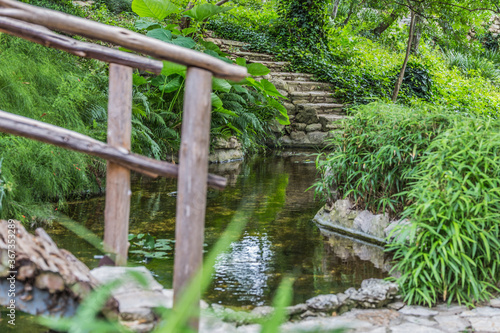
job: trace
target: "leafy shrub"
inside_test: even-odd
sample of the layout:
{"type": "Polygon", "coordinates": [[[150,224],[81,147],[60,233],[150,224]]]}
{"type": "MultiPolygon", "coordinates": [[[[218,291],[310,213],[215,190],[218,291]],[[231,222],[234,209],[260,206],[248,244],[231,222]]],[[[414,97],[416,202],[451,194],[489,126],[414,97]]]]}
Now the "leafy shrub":
{"type": "MultiPolygon", "coordinates": [[[[484,57],[472,54],[462,53],[450,50],[445,53],[445,57],[448,63],[451,68],[456,67],[460,70],[463,74],[468,76],[479,75],[485,78],[494,82],[500,82],[500,69],[491,61],[484,57]]],[[[495,53],[489,50],[488,54],[495,60],[495,53]]]]}
{"type": "Polygon", "coordinates": [[[271,37],[268,33],[261,32],[248,28],[244,28],[237,24],[222,18],[218,18],[210,20],[206,27],[214,32],[218,35],[228,39],[245,42],[249,44],[248,49],[256,52],[271,53],[276,52],[277,45],[276,39],[271,37]]]}
{"type": "Polygon", "coordinates": [[[393,244],[388,248],[395,251],[395,259],[399,260],[394,269],[403,273],[399,280],[406,302],[433,304],[439,299],[450,302],[455,301],[468,304],[488,298],[494,290],[499,291],[495,285],[500,277],[500,123],[481,119],[460,118],[453,121],[449,129],[443,132],[434,140],[425,153],[417,170],[410,177],[415,182],[407,194],[409,200],[414,203],[406,209],[402,216],[411,219],[411,225],[403,228],[393,244]]]}
{"type": "Polygon", "coordinates": [[[324,155],[317,159],[317,165],[322,177],[316,184],[316,193],[326,197],[330,196],[329,200],[334,199],[330,187],[342,198],[350,198],[357,207],[377,212],[388,212],[394,215],[402,211],[409,203],[409,199],[399,194],[409,189],[409,182],[415,174],[422,155],[432,141],[434,137],[449,126],[451,114],[445,111],[430,109],[419,109],[379,103],[375,103],[359,107],[351,113],[351,118],[344,121],[343,136],[335,137],[332,142],[332,152],[324,155]]]}
{"type": "Polygon", "coordinates": [[[433,81],[427,68],[421,64],[416,62],[409,62],[405,71],[405,75],[403,80],[401,89],[405,91],[407,96],[410,97],[414,96],[423,100],[429,101],[432,96],[432,91],[433,81]]]}

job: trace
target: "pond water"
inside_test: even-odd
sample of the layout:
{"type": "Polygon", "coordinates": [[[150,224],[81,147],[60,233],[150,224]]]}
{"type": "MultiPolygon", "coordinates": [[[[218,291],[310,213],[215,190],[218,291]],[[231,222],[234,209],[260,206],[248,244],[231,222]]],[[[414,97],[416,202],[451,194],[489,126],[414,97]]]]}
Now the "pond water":
{"type": "MultiPolygon", "coordinates": [[[[359,287],[362,280],[373,277],[382,278],[388,276],[382,249],[320,230],[311,220],[322,204],[314,199],[313,190],[307,191],[316,179],[314,155],[306,152],[285,151],[264,156],[251,157],[242,162],[227,163],[210,166],[210,172],[228,177],[228,186],[224,191],[208,190],[205,240],[208,251],[221,235],[237,211],[243,210],[249,219],[239,240],[233,243],[227,252],[219,256],[212,284],[203,297],[207,302],[240,308],[250,308],[263,305],[270,305],[282,277],[290,275],[295,277],[293,304],[301,303],[315,295],[342,292],[351,287],[359,287]],[[250,197],[255,200],[243,200],[250,197]]],[[[148,233],[159,239],[174,239],[175,211],[175,201],[176,181],[172,179],[151,179],[146,177],[134,176],[130,220],[130,233],[148,233]]],[[[81,223],[102,238],[103,233],[104,196],[91,199],[68,203],[67,213],[70,218],[81,223]]],[[[99,253],[88,244],[56,223],[46,229],[60,247],[70,251],[91,268],[96,267],[99,261],[93,257],[99,253]]],[[[173,251],[168,251],[169,259],[153,259],[146,262],[140,257],[131,257],[135,263],[143,264],[152,271],[158,281],[167,288],[172,288],[173,251]]]]}

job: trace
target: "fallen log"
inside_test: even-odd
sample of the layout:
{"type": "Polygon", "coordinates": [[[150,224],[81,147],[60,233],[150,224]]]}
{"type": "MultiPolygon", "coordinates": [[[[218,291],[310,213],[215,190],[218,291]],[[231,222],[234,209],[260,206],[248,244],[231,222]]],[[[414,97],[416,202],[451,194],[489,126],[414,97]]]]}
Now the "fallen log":
{"type": "Polygon", "coordinates": [[[16,309],[35,315],[47,315],[68,317],[74,315],[78,304],[98,285],[98,281],[91,275],[89,269],[71,253],[63,249],[59,249],[47,233],[41,228],[35,230],[35,235],[29,234],[19,221],[11,221],[0,220],[0,305],[7,306],[14,303],[16,309]]]}
{"type": "MultiPolygon", "coordinates": [[[[166,177],[178,178],[179,166],[170,163],[149,158],[136,154],[131,153],[125,149],[114,148],[107,144],[76,132],[38,121],[28,118],[16,115],[0,110],[0,131],[21,136],[73,150],[85,153],[102,158],[143,174],[153,177],[160,175],[166,177]]],[[[224,189],[226,185],[226,178],[210,174],[208,174],[207,184],[212,187],[218,189],[224,189]]]]}

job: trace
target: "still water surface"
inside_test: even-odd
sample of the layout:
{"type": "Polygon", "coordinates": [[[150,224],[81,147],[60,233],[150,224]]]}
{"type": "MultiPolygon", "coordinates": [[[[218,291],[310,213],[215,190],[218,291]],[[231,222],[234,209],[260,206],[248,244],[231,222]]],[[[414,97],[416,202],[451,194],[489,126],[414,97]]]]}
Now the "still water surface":
{"type": "MultiPolygon", "coordinates": [[[[374,266],[380,266],[355,255],[342,253],[336,255],[330,238],[323,236],[311,220],[322,204],[314,199],[313,191],[306,191],[316,180],[314,156],[306,153],[288,152],[248,158],[243,162],[210,165],[210,172],[225,176],[229,179],[229,185],[224,191],[210,190],[208,194],[205,239],[207,251],[216,242],[237,211],[245,211],[248,221],[240,240],[232,244],[230,250],[219,257],[212,285],[205,295],[206,301],[237,307],[250,307],[269,304],[283,276],[294,275],[297,279],[294,286],[294,304],[300,303],[318,294],[341,292],[350,287],[358,287],[363,279],[371,277],[384,277],[385,273],[374,266]]],[[[133,183],[133,193],[131,204],[130,233],[149,233],[158,238],[175,239],[175,198],[171,193],[176,191],[176,181],[172,179],[160,179],[154,180],[144,177],[135,177],[133,183]]],[[[103,227],[104,197],[68,203],[68,214],[73,220],[80,221],[89,229],[102,236],[103,227]]],[[[74,253],[91,267],[97,266],[97,260],[93,259],[94,251],[83,241],[77,241],[63,229],[56,227],[49,232],[58,244],[74,253]]],[[[167,260],[153,259],[145,264],[166,288],[172,288],[173,252],[167,260]]],[[[343,247],[353,247],[349,240],[343,247]]]]}
{"type": "MultiPolygon", "coordinates": [[[[289,275],[295,276],[293,304],[301,303],[315,295],[342,292],[351,287],[359,287],[362,280],[371,277],[384,278],[387,274],[384,269],[383,255],[380,249],[334,235],[325,236],[311,220],[322,204],[314,199],[313,191],[306,191],[316,180],[314,156],[307,153],[286,152],[248,158],[244,161],[210,166],[210,172],[225,176],[229,179],[229,184],[225,191],[208,190],[205,242],[208,251],[220,236],[237,211],[243,211],[248,218],[248,222],[239,240],[233,243],[227,252],[219,256],[212,285],[203,297],[210,303],[216,303],[239,308],[248,308],[270,304],[282,277],[289,275]]],[[[171,179],[151,179],[135,175],[133,179],[133,193],[131,201],[130,233],[149,233],[158,238],[175,239],[175,201],[176,181],[171,179]]],[[[104,196],[87,200],[69,202],[66,214],[73,219],[80,222],[100,237],[103,233],[104,196]]],[[[96,267],[98,262],[94,257],[98,253],[89,245],[59,225],[55,222],[52,227],[46,229],[60,247],[70,251],[91,268],[96,267]]],[[[171,250],[167,260],[155,259],[145,262],[139,257],[131,257],[136,263],[145,264],[165,288],[172,288],[173,254],[171,250]]]]}

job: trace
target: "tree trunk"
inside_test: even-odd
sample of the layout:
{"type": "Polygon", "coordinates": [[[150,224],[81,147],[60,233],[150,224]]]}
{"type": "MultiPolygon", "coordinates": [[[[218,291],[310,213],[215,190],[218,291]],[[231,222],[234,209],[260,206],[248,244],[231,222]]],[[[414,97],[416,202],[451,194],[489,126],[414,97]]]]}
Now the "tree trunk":
{"type": "Polygon", "coordinates": [[[339,5],[340,5],[340,0],[335,0],[334,3],[332,12],[331,16],[332,20],[335,20],[336,16],[337,17],[339,5]]]}
{"type": "Polygon", "coordinates": [[[406,54],[404,62],[398,79],[395,86],[392,98],[394,104],[397,100],[398,95],[404,78],[404,76],[411,51],[412,42],[413,38],[415,23],[415,13],[412,9],[411,14],[411,19],[409,35],[406,54]]]}
{"type": "MultiPolygon", "coordinates": [[[[185,17],[185,16],[181,18],[181,23],[180,21],[179,27],[181,31],[184,29],[189,28],[191,21],[192,20],[188,17],[185,17]]],[[[195,4],[196,0],[192,1],[189,1],[187,6],[185,10],[189,10],[193,8],[195,4]]]]}
{"type": "MultiPolygon", "coordinates": [[[[347,17],[342,24],[343,26],[347,25],[351,17],[358,5],[357,0],[353,0],[351,3],[347,17]]],[[[365,0],[360,3],[362,4],[367,0],[365,0]]]]}
{"type": "Polygon", "coordinates": [[[372,33],[377,36],[380,36],[386,30],[400,17],[400,13],[402,12],[403,7],[398,7],[392,11],[389,17],[387,18],[382,22],[376,28],[372,30],[372,33]]]}
{"type": "Polygon", "coordinates": [[[419,52],[419,45],[421,38],[422,33],[423,19],[420,15],[416,14],[415,23],[415,25],[411,47],[411,54],[417,55],[419,52]]]}

